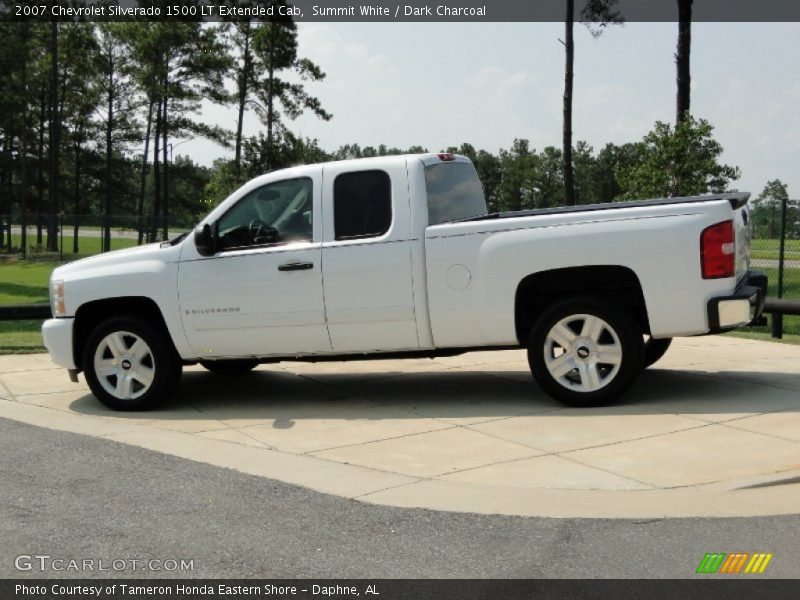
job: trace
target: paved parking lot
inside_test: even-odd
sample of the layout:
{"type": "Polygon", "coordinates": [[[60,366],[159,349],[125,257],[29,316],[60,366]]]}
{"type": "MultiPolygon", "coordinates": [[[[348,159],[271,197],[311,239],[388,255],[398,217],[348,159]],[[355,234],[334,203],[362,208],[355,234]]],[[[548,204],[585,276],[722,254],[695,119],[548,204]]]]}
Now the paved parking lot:
{"type": "MultiPolygon", "coordinates": [[[[756,578],[799,578],[800,515],[735,518],[647,519],[559,519],[473,514],[370,505],[279,482],[102,439],[40,428],[0,418],[0,472],[0,578],[101,577],[343,578],[657,578],[732,577],[724,575],[696,575],[696,568],[708,551],[761,551],[775,554],[765,573],[756,578]],[[127,559],[124,571],[56,570],[36,564],[30,572],[15,569],[15,556],[34,553],[56,558],[127,559]],[[192,570],[168,573],[131,568],[131,559],[192,559],[192,570]]],[[[740,584],[756,583],[751,576],[738,575],[740,584]]],[[[677,597],[697,597],[689,591],[677,597]]]]}
{"type": "Polygon", "coordinates": [[[214,465],[306,486],[315,490],[377,504],[508,515],[576,517],[746,516],[797,513],[800,505],[800,347],[724,337],[707,337],[678,340],[663,360],[644,374],[623,405],[599,409],[566,409],[546,397],[531,380],[523,351],[480,352],[447,359],[334,363],[285,363],[261,367],[251,375],[232,379],[215,376],[196,366],[186,370],[177,398],[161,410],[147,413],[114,413],[98,403],[83,384],[70,383],[65,372],[53,366],[46,355],[0,357],[0,417],[108,439],[214,465]]]}

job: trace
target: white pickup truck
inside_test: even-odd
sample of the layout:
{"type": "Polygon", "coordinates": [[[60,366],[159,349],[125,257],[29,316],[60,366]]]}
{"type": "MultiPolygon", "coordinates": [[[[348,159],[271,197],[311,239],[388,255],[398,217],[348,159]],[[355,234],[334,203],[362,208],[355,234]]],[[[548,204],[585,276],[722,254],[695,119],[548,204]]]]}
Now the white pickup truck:
{"type": "Polygon", "coordinates": [[[512,213],[488,213],[480,181],[468,158],[450,154],[422,154],[333,162],[285,169],[253,179],[215,208],[192,233],[168,242],[108,253],[61,266],[53,272],[50,287],[53,318],[43,324],[44,342],[56,364],[68,368],[74,382],[82,370],[95,397],[113,409],[132,410],[149,408],[174,393],[183,365],[199,363],[216,374],[241,374],[261,363],[282,361],[447,356],[478,349],[526,348],[533,377],[550,396],[570,405],[589,406],[615,401],[630,387],[643,369],[663,356],[671,338],[719,332],[748,324],[762,309],[767,277],[749,270],[748,195],[739,193],[534,210],[512,213]]]}

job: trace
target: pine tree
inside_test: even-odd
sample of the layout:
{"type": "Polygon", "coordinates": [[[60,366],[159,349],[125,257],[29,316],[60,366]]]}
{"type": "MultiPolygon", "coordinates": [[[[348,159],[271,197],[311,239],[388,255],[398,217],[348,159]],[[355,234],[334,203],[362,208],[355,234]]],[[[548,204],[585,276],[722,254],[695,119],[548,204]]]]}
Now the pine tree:
{"type": "Polygon", "coordinates": [[[676,113],[676,125],[686,119],[690,111],[691,81],[690,63],[692,10],[693,0],[678,0],[679,23],[679,29],[676,54],[675,53],[677,90],[676,113]]]}
{"type": "MultiPolygon", "coordinates": [[[[573,167],[572,124],[574,69],[574,40],[575,0],[566,0],[565,25],[565,39],[563,43],[565,47],[565,81],[563,99],[563,136],[562,145],[564,193],[564,203],[570,207],[576,203],[573,167]]],[[[617,24],[623,21],[621,14],[614,9],[617,0],[587,0],[581,12],[581,17],[583,21],[590,25],[590,30],[594,37],[598,37],[608,24],[617,24]]]]}
{"type": "MultiPolygon", "coordinates": [[[[318,82],[325,78],[325,73],[309,59],[298,57],[297,26],[291,19],[261,24],[254,33],[253,48],[258,67],[255,75],[254,104],[257,113],[266,130],[267,155],[263,169],[268,170],[282,166],[277,160],[277,148],[288,131],[285,120],[294,120],[307,110],[323,120],[329,120],[333,116],[322,108],[320,100],[309,94],[302,83],[292,83],[284,76],[290,74],[298,75],[302,81],[318,82]]],[[[286,4],[279,0],[276,4],[286,4]]]]}

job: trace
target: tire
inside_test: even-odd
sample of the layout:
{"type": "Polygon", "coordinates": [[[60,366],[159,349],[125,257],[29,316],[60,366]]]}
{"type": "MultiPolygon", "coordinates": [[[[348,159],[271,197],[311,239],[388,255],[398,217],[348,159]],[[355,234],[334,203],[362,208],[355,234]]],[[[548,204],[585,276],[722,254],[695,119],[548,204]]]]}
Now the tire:
{"type": "Polygon", "coordinates": [[[180,380],[181,362],[167,334],[147,321],[134,318],[121,317],[107,320],[99,324],[90,335],[83,351],[83,368],[87,382],[93,394],[105,405],[115,410],[126,411],[136,411],[150,409],[172,396],[180,380]]]}
{"type": "Polygon", "coordinates": [[[643,336],[634,318],[614,306],[589,298],[579,298],[564,301],[547,310],[534,326],[528,343],[528,360],[534,379],[547,394],[566,405],[580,407],[602,406],[614,403],[629,389],[642,371],[643,359],[643,336]]]}
{"type": "Polygon", "coordinates": [[[644,368],[648,368],[662,358],[669,348],[672,342],[672,338],[655,339],[649,338],[644,344],[644,368]]]}
{"type": "Polygon", "coordinates": [[[227,359],[229,360],[200,361],[200,364],[206,369],[214,374],[226,376],[243,375],[253,370],[260,362],[254,359],[227,359]]]}

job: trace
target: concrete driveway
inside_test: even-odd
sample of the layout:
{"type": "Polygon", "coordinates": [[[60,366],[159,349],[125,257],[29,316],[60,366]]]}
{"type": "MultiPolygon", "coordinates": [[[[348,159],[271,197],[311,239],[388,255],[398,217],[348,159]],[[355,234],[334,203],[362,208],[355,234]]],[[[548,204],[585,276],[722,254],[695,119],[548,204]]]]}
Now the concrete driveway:
{"type": "Polygon", "coordinates": [[[610,517],[747,516],[797,513],[800,506],[800,347],[717,336],[678,340],[659,364],[645,372],[622,406],[599,409],[569,409],[554,403],[532,382],[523,351],[479,352],[446,359],[333,363],[285,363],[261,367],[250,375],[230,379],[194,367],[186,369],[177,398],[161,410],[147,413],[115,413],[100,405],[82,384],[74,384],[43,355],[0,357],[0,417],[113,440],[371,503],[469,512],[552,517],[610,517]]]}

